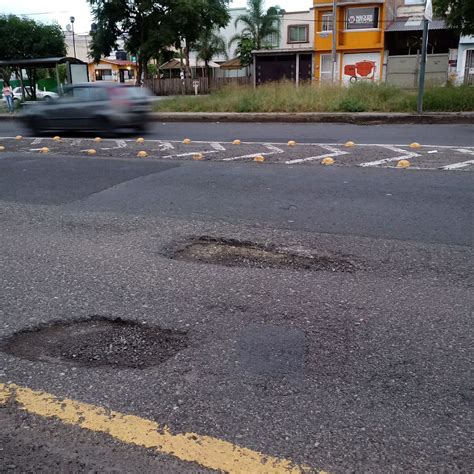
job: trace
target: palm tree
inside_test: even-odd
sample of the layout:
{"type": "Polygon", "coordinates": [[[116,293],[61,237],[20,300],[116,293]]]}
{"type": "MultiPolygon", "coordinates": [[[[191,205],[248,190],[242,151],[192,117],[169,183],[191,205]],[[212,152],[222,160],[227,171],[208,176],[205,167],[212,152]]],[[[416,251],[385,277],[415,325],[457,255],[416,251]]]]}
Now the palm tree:
{"type": "Polygon", "coordinates": [[[221,56],[228,57],[226,45],[224,40],[214,29],[210,28],[211,29],[204,29],[193,49],[197,52],[197,58],[205,63],[206,76],[209,81],[209,62],[217,56],[221,56]]]}
{"type": "Polygon", "coordinates": [[[237,17],[235,21],[235,27],[238,28],[239,23],[243,23],[244,27],[241,32],[233,36],[229,42],[229,47],[235,42],[240,42],[244,39],[250,38],[254,44],[256,49],[260,49],[268,46],[269,37],[274,34],[279,37],[280,33],[279,22],[280,24],[280,8],[275,6],[270,7],[265,12],[264,4],[264,0],[248,0],[248,12],[237,17]]]}

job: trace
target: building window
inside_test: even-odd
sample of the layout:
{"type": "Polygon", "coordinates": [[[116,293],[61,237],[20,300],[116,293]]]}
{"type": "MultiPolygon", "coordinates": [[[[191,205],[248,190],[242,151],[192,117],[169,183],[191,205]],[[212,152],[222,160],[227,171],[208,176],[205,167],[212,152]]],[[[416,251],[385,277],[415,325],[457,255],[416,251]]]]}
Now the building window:
{"type": "Polygon", "coordinates": [[[332,12],[330,13],[323,13],[321,17],[321,31],[325,32],[334,30],[333,29],[333,14],[332,12]]]}
{"type": "Polygon", "coordinates": [[[279,45],[279,34],[277,33],[273,33],[265,37],[263,42],[265,47],[269,47],[271,48],[278,47],[279,45]]]}
{"type": "Polygon", "coordinates": [[[106,80],[112,80],[112,70],[110,69],[97,69],[95,72],[95,77],[97,81],[106,80]]]}
{"type": "Polygon", "coordinates": [[[288,28],[288,43],[304,43],[308,42],[308,25],[289,25],[288,28]]]}
{"type": "Polygon", "coordinates": [[[379,12],[379,7],[357,7],[355,8],[348,8],[346,12],[346,30],[369,29],[374,29],[378,28],[379,12]]]}

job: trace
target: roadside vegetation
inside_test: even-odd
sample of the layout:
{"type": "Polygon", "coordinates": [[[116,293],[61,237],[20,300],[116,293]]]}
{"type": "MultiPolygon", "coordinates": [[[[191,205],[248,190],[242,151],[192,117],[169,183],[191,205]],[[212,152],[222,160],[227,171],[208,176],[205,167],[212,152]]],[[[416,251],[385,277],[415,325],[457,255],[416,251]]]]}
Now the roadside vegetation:
{"type": "MultiPolygon", "coordinates": [[[[160,101],[155,104],[155,110],[163,112],[412,112],[416,111],[417,94],[415,90],[406,90],[386,84],[357,83],[348,87],[303,85],[297,88],[292,83],[272,83],[255,88],[248,86],[229,86],[202,97],[182,96],[160,101]]],[[[425,92],[424,111],[474,111],[474,87],[464,86],[429,87],[425,92]]]]}

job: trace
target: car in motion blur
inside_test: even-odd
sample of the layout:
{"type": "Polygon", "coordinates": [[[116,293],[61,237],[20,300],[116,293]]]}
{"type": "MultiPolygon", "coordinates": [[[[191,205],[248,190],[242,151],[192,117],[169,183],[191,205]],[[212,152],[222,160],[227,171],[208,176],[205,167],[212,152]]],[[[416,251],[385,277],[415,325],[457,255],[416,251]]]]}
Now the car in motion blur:
{"type": "Polygon", "coordinates": [[[22,116],[24,122],[34,136],[49,132],[92,132],[106,136],[114,135],[125,132],[144,132],[151,112],[150,95],[146,89],[138,87],[128,86],[112,83],[83,83],[65,87],[63,95],[57,99],[41,103],[28,104],[22,116]]]}

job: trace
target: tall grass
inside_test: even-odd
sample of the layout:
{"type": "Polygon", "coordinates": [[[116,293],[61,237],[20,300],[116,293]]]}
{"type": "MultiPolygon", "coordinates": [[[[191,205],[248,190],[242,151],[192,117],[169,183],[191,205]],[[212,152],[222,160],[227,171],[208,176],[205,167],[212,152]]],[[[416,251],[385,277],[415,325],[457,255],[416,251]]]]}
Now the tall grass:
{"type": "MultiPolygon", "coordinates": [[[[374,84],[366,82],[360,82],[348,87],[332,86],[303,85],[296,87],[290,83],[272,83],[254,88],[250,86],[229,86],[202,97],[175,97],[158,102],[155,106],[155,111],[180,112],[373,112],[416,112],[416,91],[405,90],[388,84],[374,84]]],[[[474,87],[463,86],[459,87],[446,86],[428,88],[425,95],[424,107],[425,111],[474,111],[474,87]]]]}

